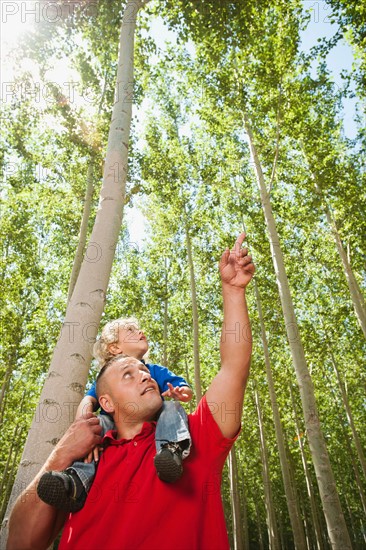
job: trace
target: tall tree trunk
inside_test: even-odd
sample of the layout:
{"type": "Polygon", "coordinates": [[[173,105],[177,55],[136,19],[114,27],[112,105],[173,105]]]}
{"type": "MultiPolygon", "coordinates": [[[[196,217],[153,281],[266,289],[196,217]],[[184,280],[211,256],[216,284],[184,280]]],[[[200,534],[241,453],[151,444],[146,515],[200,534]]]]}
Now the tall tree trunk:
{"type": "Polygon", "coordinates": [[[313,531],[309,523],[307,516],[306,515],[305,508],[303,505],[304,515],[304,525],[305,535],[307,543],[307,546],[308,550],[312,550],[315,546],[316,543],[315,543],[313,535],[313,531]]]}
{"type": "MultiPolygon", "coordinates": [[[[84,251],[87,238],[88,226],[92,204],[92,201],[94,189],[94,184],[95,154],[91,151],[87,173],[87,183],[84,201],[84,205],[82,218],[79,233],[77,249],[75,255],[69,283],[68,296],[67,300],[70,301],[80,269],[82,264],[84,251]]],[[[107,83],[107,72],[104,79],[104,86],[99,103],[99,107],[97,116],[98,119],[101,113],[106,93],[107,83]]]]}
{"type": "MultiPolygon", "coordinates": [[[[342,432],[343,432],[343,437],[345,441],[347,449],[347,455],[351,460],[352,465],[354,474],[355,481],[357,486],[365,517],[366,517],[366,497],[365,493],[363,489],[363,484],[359,473],[359,469],[354,456],[354,451],[351,445],[351,438],[346,427],[344,422],[344,418],[341,412],[341,404],[338,405],[339,399],[337,394],[333,389],[334,399],[338,406],[338,422],[342,432]]],[[[331,387],[331,382],[328,376],[327,377],[328,386],[331,387]]]]}
{"type": "Polygon", "coordinates": [[[305,536],[295,485],[291,481],[290,468],[287,457],[283,433],[282,425],[279,413],[277,401],[271,367],[268,346],[268,341],[265,328],[261,302],[258,286],[254,278],[254,285],[257,308],[261,330],[261,336],[263,347],[268,385],[270,396],[275,427],[275,432],[280,461],[282,475],[285,491],[287,505],[294,539],[295,547],[298,550],[306,550],[307,546],[305,536]]]}
{"type": "Polygon", "coordinates": [[[197,296],[192,249],[191,240],[187,221],[185,227],[187,250],[190,278],[190,283],[192,303],[193,336],[193,341],[195,384],[195,389],[197,402],[199,402],[202,397],[202,392],[200,374],[200,357],[199,334],[198,309],[197,296]]]}
{"type": "MultiPolygon", "coordinates": [[[[6,465],[3,472],[3,479],[1,483],[0,492],[2,496],[0,515],[2,519],[6,511],[8,496],[11,490],[11,486],[16,466],[18,463],[18,458],[21,452],[21,443],[23,440],[24,427],[19,423],[15,428],[12,439],[12,442],[6,465]],[[9,470],[10,460],[12,460],[10,471],[9,470]],[[14,448],[14,454],[12,453],[14,448]]],[[[22,418],[24,413],[24,404],[27,394],[27,390],[25,389],[18,406],[18,412],[19,418],[22,418]]]]}
{"type": "Polygon", "coordinates": [[[366,478],[366,461],[361,442],[357,431],[355,426],[351,409],[348,398],[347,392],[344,383],[340,374],[336,359],[333,353],[328,331],[327,330],[324,322],[321,316],[319,315],[326,343],[329,353],[334,372],[335,372],[338,383],[339,386],[343,404],[346,414],[348,422],[352,432],[353,438],[357,453],[364,477],[366,478]]]}
{"type": "Polygon", "coordinates": [[[89,163],[87,173],[87,184],[84,201],[84,205],[82,219],[80,227],[77,248],[70,277],[67,300],[70,301],[80,270],[82,263],[87,237],[88,224],[91,210],[94,185],[94,160],[91,156],[89,163]]]}
{"type": "Polygon", "coordinates": [[[297,379],[299,385],[305,423],[308,435],[310,448],[318,483],[329,535],[333,550],[351,550],[351,543],[336,487],[335,481],[329,458],[318,415],[313,384],[307,365],[303,347],[299,332],[294,308],[281,248],[270,201],[270,197],[265,185],[264,177],[254,142],[253,136],[247,116],[244,113],[244,122],[249,141],[250,150],[252,156],[269,238],[272,256],[287,333],[297,379]]]}
{"type": "MultiPolygon", "coordinates": [[[[6,369],[4,379],[0,393],[0,428],[4,420],[3,419],[4,411],[5,409],[6,393],[8,390],[12,373],[13,372],[14,364],[10,359],[6,369]]],[[[11,357],[15,354],[11,353],[11,357]]]]}
{"type": "Polygon", "coordinates": [[[104,174],[99,207],[90,239],[71,299],[67,308],[65,318],[61,332],[28,437],[13,488],[2,530],[2,547],[7,534],[8,515],[15,499],[36,474],[73,419],[78,404],[83,394],[92,355],[92,348],[101,318],[115,250],[121,226],[125,193],[132,105],[134,41],[137,11],[149,0],[135,0],[127,2],[121,26],[115,100],[109,133],[104,174]]]}
{"type": "Polygon", "coordinates": [[[243,549],[245,550],[249,550],[249,539],[248,522],[247,501],[245,487],[245,478],[242,474],[241,476],[242,480],[242,495],[241,499],[242,507],[242,519],[243,519],[242,523],[243,527],[242,533],[243,541],[243,549]]]}
{"type": "MultiPolygon", "coordinates": [[[[8,495],[11,489],[11,480],[13,479],[14,473],[16,469],[16,465],[18,464],[18,458],[21,451],[21,449],[16,447],[14,455],[12,458],[12,464],[10,473],[8,473],[7,478],[6,486],[4,490],[4,495],[8,495]]],[[[5,512],[5,508],[7,507],[6,499],[5,497],[0,513],[2,517],[5,512]]],[[[15,442],[19,444],[19,441],[15,442]]],[[[21,430],[20,433],[21,435],[21,430]]]]}
{"type": "Polygon", "coordinates": [[[259,546],[259,550],[264,550],[264,545],[262,529],[261,524],[261,520],[259,508],[258,503],[258,501],[255,494],[254,496],[254,503],[256,512],[257,524],[259,540],[257,541],[259,546]]]}
{"type": "Polygon", "coordinates": [[[25,316],[26,308],[23,306],[18,316],[18,319],[16,323],[13,327],[15,337],[11,347],[8,354],[6,358],[7,364],[3,382],[0,393],[0,430],[3,423],[3,419],[6,406],[7,392],[9,391],[9,387],[11,379],[13,372],[17,367],[17,362],[19,358],[19,347],[24,336],[24,331],[22,325],[23,320],[25,316]]]}
{"type": "MultiPolygon", "coordinates": [[[[364,515],[366,518],[366,497],[365,493],[363,489],[362,482],[359,472],[358,468],[351,445],[349,436],[343,424],[339,424],[342,426],[342,430],[344,434],[344,440],[345,438],[348,453],[347,454],[351,459],[354,475],[363,509],[364,515]]],[[[340,422],[344,419],[339,414],[340,422]]]]}
{"type": "Polygon", "coordinates": [[[291,385],[289,385],[293,411],[295,420],[296,433],[300,451],[302,463],[304,471],[307,490],[310,503],[312,522],[313,527],[315,531],[317,550],[325,550],[325,547],[322,530],[319,518],[318,508],[311,478],[308,466],[302,439],[302,432],[301,434],[296,408],[295,401],[291,385]]]}
{"type": "MultiPolygon", "coordinates": [[[[1,505],[0,516],[1,518],[5,510],[6,505],[7,489],[9,484],[9,480],[11,476],[9,473],[11,459],[13,458],[14,463],[13,451],[14,447],[18,444],[18,438],[19,440],[18,434],[23,430],[19,424],[15,426],[12,438],[12,442],[9,451],[8,455],[3,471],[3,476],[0,485],[1,505]]],[[[19,454],[16,449],[15,453],[16,457],[19,454]]]]}
{"type": "Polygon", "coordinates": [[[232,522],[234,550],[244,550],[242,531],[242,524],[240,508],[240,496],[238,486],[238,480],[237,463],[235,451],[235,447],[233,447],[230,452],[228,458],[230,491],[232,514],[232,522]]]}
{"type": "Polygon", "coordinates": [[[273,500],[272,493],[272,486],[270,478],[269,469],[268,452],[266,440],[264,432],[262,414],[257,389],[254,393],[257,412],[260,435],[261,458],[265,500],[269,546],[270,550],[280,550],[280,545],[273,500]]]}
{"type": "Polygon", "coordinates": [[[164,286],[165,290],[164,299],[164,313],[163,334],[163,365],[168,367],[167,342],[168,344],[168,261],[165,257],[165,275],[164,286]]]}
{"type": "Polygon", "coordinates": [[[327,220],[333,234],[340,259],[341,259],[344,273],[349,288],[350,294],[357,319],[366,339],[366,304],[360,288],[355,277],[346,252],[344,248],[333,216],[331,210],[326,201],[314,175],[313,176],[316,192],[320,196],[327,220]]]}
{"type": "MultiPolygon", "coordinates": [[[[191,387],[192,385],[190,381],[190,378],[188,366],[188,362],[186,357],[184,357],[185,371],[186,380],[191,387]]],[[[192,414],[194,410],[193,404],[193,400],[192,399],[189,403],[189,413],[192,414]]]]}
{"type": "Polygon", "coordinates": [[[366,463],[365,456],[363,451],[361,442],[356,429],[354,422],[353,417],[349,403],[348,396],[346,391],[345,386],[341,378],[334,355],[328,344],[328,347],[332,363],[337,379],[338,383],[341,393],[343,403],[346,413],[349,424],[352,432],[353,438],[357,453],[361,466],[365,478],[366,480],[366,463]]]}

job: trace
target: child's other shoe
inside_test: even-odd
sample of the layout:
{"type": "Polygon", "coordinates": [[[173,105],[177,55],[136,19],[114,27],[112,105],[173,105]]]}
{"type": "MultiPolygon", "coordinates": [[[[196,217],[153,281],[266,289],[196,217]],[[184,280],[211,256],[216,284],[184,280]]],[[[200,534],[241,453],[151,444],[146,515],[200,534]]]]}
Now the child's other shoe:
{"type": "Polygon", "coordinates": [[[156,455],[154,459],[154,463],[158,476],[161,480],[169,483],[173,483],[181,478],[183,473],[182,458],[182,449],[179,443],[169,442],[162,445],[161,449],[156,455]]]}
{"type": "Polygon", "coordinates": [[[38,482],[37,493],[40,499],[46,503],[60,510],[74,513],[83,508],[87,497],[87,494],[79,478],[73,470],[69,469],[68,471],[56,472],[58,471],[50,471],[43,474],[38,482]]]}

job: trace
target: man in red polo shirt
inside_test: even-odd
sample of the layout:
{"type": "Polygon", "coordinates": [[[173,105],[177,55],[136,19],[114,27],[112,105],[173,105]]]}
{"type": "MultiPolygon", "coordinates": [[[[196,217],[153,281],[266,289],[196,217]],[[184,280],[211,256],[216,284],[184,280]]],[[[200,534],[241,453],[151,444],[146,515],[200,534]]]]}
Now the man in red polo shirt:
{"type": "MultiPolygon", "coordinates": [[[[252,277],[255,269],[247,250],[240,248],[246,235],[240,234],[232,251],[227,250],[223,253],[220,264],[223,295],[224,317],[221,341],[221,368],[193,414],[189,415],[189,425],[192,438],[192,453],[186,460],[184,475],[173,485],[162,482],[156,475],[153,462],[155,454],[154,434],[156,417],[161,408],[161,399],[158,387],[145,365],[133,358],[115,357],[104,366],[98,377],[97,392],[101,406],[114,417],[116,430],[108,432],[103,441],[104,449],[92,489],[82,510],[68,517],[59,546],[60,550],[171,550],[173,538],[176,550],[223,550],[229,548],[220,492],[222,469],[228,453],[239,432],[245,387],[249,372],[251,352],[251,334],[244,290],[252,277]]],[[[39,500],[36,493],[37,481],[44,471],[65,469],[80,453],[80,439],[86,455],[100,440],[97,418],[89,415],[71,426],[53,452],[42,470],[26,491],[28,498],[19,498],[10,517],[8,550],[46,549],[64,523],[65,514],[39,500]],[[75,446],[75,436],[79,439],[75,446]]]]}

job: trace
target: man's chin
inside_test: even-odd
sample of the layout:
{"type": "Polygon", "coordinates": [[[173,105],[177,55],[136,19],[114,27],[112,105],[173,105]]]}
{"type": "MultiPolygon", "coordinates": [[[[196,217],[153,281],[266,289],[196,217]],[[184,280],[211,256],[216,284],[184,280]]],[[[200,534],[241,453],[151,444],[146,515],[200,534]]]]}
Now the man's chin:
{"type": "Polygon", "coordinates": [[[151,406],[149,411],[147,411],[147,416],[146,420],[149,421],[156,421],[159,416],[163,403],[159,395],[159,402],[155,403],[151,403],[151,406]]]}

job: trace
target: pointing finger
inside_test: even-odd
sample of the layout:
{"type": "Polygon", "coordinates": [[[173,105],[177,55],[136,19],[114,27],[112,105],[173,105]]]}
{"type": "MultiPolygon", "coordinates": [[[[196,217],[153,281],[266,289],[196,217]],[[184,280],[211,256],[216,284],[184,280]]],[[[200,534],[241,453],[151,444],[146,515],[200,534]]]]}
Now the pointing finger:
{"type": "Polygon", "coordinates": [[[246,237],[246,233],[244,232],[240,234],[237,239],[234,246],[234,250],[237,256],[240,254],[240,250],[243,243],[246,237]]]}

